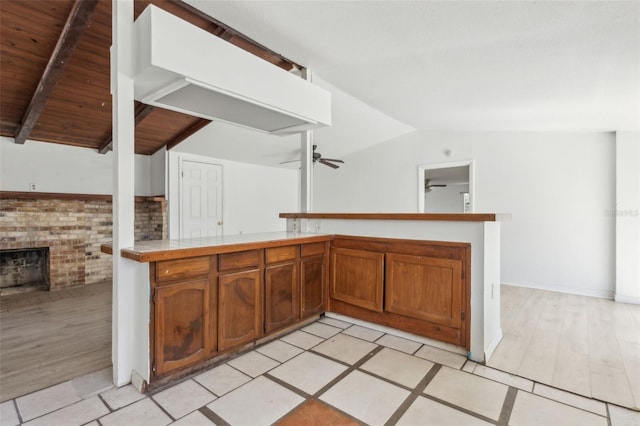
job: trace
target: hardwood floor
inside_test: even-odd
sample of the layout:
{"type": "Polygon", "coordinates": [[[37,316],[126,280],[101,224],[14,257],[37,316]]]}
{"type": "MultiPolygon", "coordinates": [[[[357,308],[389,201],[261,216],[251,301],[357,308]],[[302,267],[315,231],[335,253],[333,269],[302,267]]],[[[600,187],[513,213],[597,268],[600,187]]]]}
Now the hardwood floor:
{"type": "Polygon", "coordinates": [[[640,306],[614,302],[610,300],[502,285],[501,295],[503,340],[489,360],[488,366],[582,395],[595,398],[631,408],[640,409],[640,306]]]}
{"type": "Polygon", "coordinates": [[[0,301],[0,402],[62,382],[84,374],[100,370],[111,366],[111,318],[112,314],[111,281],[77,288],[52,292],[33,292],[3,297],[0,301]]]}

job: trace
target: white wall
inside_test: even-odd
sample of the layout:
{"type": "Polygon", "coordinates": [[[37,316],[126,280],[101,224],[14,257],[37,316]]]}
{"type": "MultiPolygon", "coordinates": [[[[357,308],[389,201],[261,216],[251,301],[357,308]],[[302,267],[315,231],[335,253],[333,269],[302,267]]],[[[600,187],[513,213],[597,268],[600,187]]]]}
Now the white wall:
{"type": "Polygon", "coordinates": [[[179,238],[179,186],[178,165],[181,158],[223,165],[223,235],[231,235],[241,233],[255,233],[277,231],[285,231],[287,221],[278,217],[279,213],[298,211],[298,171],[242,163],[179,152],[177,148],[168,152],[168,176],[169,234],[171,238],[179,238]]]}
{"type": "MultiPolygon", "coordinates": [[[[90,194],[113,194],[113,160],[112,153],[99,154],[96,150],[71,146],[27,140],[23,145],[15,144],[12,138],[0,137],[0,190],[11,191],[29,191],[29,183],[36,183],[36,192],[48,192],[90,194]]],[[[151,171],[151,156],[135,155],[135,194],[140,196],[157,195],[151,191],[150,175],[151,171]]]]}
{"type": "Polygon", "coordinates": [[[447,187],[433,187],[429,193],[425,192],[425,213],[464,213],[463,192],[469,192],[469,185],[448,184],[447,187]]]}
{"type": "Polygon", "coordinates": [[[615,222],[610,212],[615,202],[615,137],[613,133],[583,133],[503,132],[495,133],[455,132],[415,132],[345,157],[345,165],[337,170],[315,167],[315,212],[416,212],[418,208],[417,173],[419,164],[474,160],[475,187],[475,212],[512,213],[512,221],[502,223],[501,242],[502,251],[501,274],[503,283],[612,298],[614,286],[614,266],[615,222]],[[445,156],[445,150],[452,150],[452,156],[445,156]]]}
{"type": "Polygon", "coordinates": [[[616,227],[616,277],[615,300],[623,302],[640,303],[640,132],[617,132],[616,137],[616,209],[611,215],[615,215],[616,227]]]}

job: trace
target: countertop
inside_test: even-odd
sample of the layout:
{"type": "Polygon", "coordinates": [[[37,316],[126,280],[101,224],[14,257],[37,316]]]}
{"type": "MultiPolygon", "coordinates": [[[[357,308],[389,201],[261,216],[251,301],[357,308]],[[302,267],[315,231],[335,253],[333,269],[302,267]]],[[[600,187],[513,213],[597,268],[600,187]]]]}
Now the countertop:
{"type": "Polygon", "coordinates": [[[483,213],[280,213],[279,218],[296,219],[325,219],[358,220],[404,220],[427,221],[448,221],[471,222],[487,222],[511,220],[511,214],[483,213]]]}
{"type": "MultiPolygon", "coordinates": [[[[327,241],[333,239],[333,234],[324,234],[293,232],[270,232],[266,233],[241,234],[226,236],[197,238],[173,240],[153,240],[136,242],[133,247],[121,249],[122,256],[140,262],[149,262],[225,253],[262,248],[274,247],[297,244],[327,241]]],[[[106,253],[113,254],[112,244],[103,244],[100,249],[106,253]]]]}

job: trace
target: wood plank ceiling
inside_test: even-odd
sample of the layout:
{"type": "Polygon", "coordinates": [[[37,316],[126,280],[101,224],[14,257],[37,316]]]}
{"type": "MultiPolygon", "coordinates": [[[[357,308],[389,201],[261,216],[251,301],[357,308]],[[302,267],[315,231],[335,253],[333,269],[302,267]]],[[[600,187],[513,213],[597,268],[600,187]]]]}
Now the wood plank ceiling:
{"type": "MultiPolygon", "coordinates": [[[[0,135],[10,137],[21,143],[26,139],[90,148],[103,153],[111,149],[111,108],[109,51],[111,43],[111,0],[60,0],[52,1],[0,0],[0,135]]],[[[135,153],[149,155],[166,146],[170,149],[206,125],[210,121],[183,114],[136,103],[136,118],[135,153]]],[[[139,15],[147,5],[154,4],[287,71],[299,66],[178,0],[135,0],[135,18],[139,15]]]]}

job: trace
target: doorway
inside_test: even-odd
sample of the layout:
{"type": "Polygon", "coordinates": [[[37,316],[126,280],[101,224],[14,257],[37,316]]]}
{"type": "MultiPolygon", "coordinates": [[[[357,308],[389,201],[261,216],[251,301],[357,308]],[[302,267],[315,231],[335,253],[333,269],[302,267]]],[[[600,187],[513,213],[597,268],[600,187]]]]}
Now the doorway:
{"type": "Polygon", "coordinates": [[[418,166],[418,212],[423,213],[470,213],[474,211],[473,176],[473,160],[468,160],[455,162],[427,164],[418,166]]]}
{"type": "Polygon", "coordinates": [[[222,165],[186,160],[181,160],[180,168],[180,238],[214,237],[222,235],[222,165]]]}

